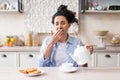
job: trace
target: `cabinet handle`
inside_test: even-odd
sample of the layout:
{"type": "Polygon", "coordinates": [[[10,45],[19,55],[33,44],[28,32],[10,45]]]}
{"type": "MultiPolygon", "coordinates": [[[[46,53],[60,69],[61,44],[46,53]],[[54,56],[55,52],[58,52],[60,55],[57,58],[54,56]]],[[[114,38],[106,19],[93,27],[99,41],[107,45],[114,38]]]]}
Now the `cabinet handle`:
{"type": "Polygon", "coordinates": [[[5,54],[3,54],[2,57],[7,58],[7,55],[5,54]]]}
{"type": "Polygon", "coordinates": [[[111,56],[108,54],[105,55],[106,58],[110,58],[111,56]]]}
{"type": "Polygon", "coordinates": [[[33,58],[33,55],[31,54],[29,54],[29,57],[33,58]]]}

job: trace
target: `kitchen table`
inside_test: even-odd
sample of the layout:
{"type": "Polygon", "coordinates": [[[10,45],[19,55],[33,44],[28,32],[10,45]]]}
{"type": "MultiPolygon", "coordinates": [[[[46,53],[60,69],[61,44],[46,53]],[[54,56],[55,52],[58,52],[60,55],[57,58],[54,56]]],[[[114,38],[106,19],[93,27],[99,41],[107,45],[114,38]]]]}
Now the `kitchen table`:
{"type": "Polygon", "coordinates": [[[104,68],[89,68],[91,67],[85,68],[77,68],[79,69],[75,72],[71,73],[66,73],[59,71],[58,67],[41,67],[39,68],[45,71],[45,73],[39,76],[31,76],[33,77],[23,75],[17,71],[22,68],[0,68],[0,80],[120,80],[120,68],[106,68],[108,67],[104,68]]]}

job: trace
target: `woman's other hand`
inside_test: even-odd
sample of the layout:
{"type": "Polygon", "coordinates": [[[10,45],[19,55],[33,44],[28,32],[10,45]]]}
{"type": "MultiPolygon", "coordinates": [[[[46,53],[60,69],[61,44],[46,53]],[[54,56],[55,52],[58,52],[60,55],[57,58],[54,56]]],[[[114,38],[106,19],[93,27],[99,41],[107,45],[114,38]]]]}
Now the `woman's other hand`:
{"type": "Polygon", "coordinates": [[[87,49],[90,53],[91,55],[93,52],[93,45],[89,44],[87,44],[85,45],[87,49]]]}

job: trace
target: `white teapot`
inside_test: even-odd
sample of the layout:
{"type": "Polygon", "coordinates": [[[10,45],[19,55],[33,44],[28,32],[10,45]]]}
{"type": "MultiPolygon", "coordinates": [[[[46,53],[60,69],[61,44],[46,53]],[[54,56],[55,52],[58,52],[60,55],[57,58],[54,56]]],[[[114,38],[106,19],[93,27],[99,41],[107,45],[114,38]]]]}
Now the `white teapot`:
{"type": "Polygon", "coordinates": [[[86,47],[87,46],[80,46],[78,45],[74,52],[74,54],[70,54],[70,55],[74,61],[76,61],[77,64],[80,65],[87,63],[88,63],[88,62],[90,59],[90,54],[86,47]]]}

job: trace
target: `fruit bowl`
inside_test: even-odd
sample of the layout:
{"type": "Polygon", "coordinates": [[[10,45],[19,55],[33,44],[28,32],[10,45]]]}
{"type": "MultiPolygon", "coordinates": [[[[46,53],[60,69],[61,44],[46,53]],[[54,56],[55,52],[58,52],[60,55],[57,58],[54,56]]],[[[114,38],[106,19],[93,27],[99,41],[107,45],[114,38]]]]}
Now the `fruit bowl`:
{"type": "Polygon", "coordinates": [[[94,31],[94,34],[97,36],[104,36],[110,31],[104,30],[100,30],[102,31],[94,31]]]}

